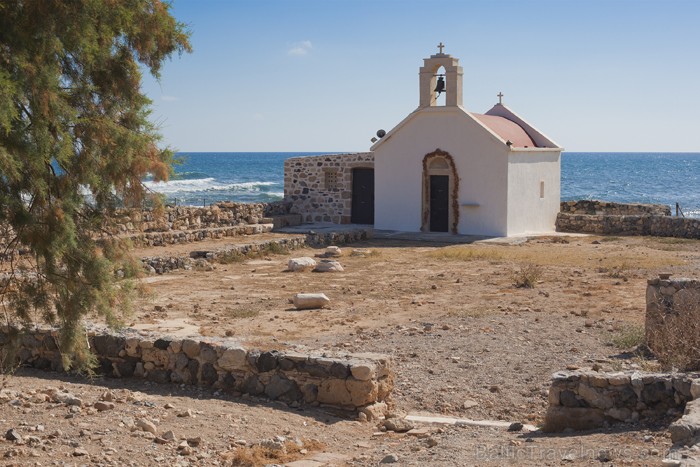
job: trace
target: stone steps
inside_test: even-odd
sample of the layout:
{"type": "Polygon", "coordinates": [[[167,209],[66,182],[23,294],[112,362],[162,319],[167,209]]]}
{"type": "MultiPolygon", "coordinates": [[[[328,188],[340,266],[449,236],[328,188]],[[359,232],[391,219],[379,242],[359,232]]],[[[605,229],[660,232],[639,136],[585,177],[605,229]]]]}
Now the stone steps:
{"type": "Polygon", "coordinates": [[[204,259],[208,261],[226,261],[227,255],[238,254],[245,256],[262,252],[280,250],[287,252],[306,247],[314,247],[345,244],[368,239],[372,237],[372,228],[359,228],[351,230],[318,232],[310,231],[302,236],[298,234],[283,238],[272,239],[261,241],[249,241],[245,243],[233,244],[210,250],[200,249],[193,249],[188,255],[143,257],[141,261],[150,273],[162,274],[177,269],[189,269],[193,267],[197,259],[204,259]]]}

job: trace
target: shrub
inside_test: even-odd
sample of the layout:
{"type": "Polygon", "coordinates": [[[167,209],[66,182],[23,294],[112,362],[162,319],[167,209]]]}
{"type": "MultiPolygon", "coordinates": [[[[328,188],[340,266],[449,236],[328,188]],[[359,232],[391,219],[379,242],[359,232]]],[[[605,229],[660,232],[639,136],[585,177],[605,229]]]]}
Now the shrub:
{"type": "Polygon", "coordinates": [[[696,319],[700,311],[700,304],[690,301],[683,303],[679,300],[671,304],[661,302],[651,314],[647,309],[647,318],[648,328],[646,332],[646,341],[651,350],[665,369],[677,369],[683,371],[695,371],[700,370],[700,322],[696,319]]]}
{"type": "Polygon", "coordinates": [[[630,325],[625,327],[624,327],[616,334],[612,337],[611,342],[615,347],[621,350],[626,350],[634,348],[644,344],[645,340],[645,328],[641,325],[630,325]]]}
{"type": "Polygon", "coordinates": [[[280,243],[276,242],[269,242],[264,248],[262,253],[278,255],[289,255],[289,250],[285,246],[280,243]]]}
{"type": "Polygon", "coordinates": [[[246,258],[240,251],[236,250],[228,250],[216,256],[216,261],[221,264],[226,264],[239,263],[243,262],[246,258]]]}
{"type": "Polygon", "coordinates": [[[543,268],[541,266],[533,264],[527,264],[522,266],[519,270],[513,273],[512,280],[515,287],[520,288],[534,288],[536,284],[541,278],[544,272],[543,268]]]}
{"type": "Polygon", "coordinates": [[[596,268],[597,272],[605,275],[611,278],[622,279],[627,281],[630,268],[626,262],[618,264],[609,266],[603,266],[596,268]]]}

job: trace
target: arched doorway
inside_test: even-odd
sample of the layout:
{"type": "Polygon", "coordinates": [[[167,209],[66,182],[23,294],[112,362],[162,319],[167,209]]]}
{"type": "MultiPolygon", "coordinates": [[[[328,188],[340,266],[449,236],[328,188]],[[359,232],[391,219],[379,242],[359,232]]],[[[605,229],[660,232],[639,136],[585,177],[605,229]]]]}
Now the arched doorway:
{"type": "Polygon", "coordinates": [[[457,193],[458,193],[459,180],[453,158],[448,152],[437,150],[425,156],[423,160],[423,188],[422,231],[431,232],[448,232],[457,233],[459,217],[457,193]]]}

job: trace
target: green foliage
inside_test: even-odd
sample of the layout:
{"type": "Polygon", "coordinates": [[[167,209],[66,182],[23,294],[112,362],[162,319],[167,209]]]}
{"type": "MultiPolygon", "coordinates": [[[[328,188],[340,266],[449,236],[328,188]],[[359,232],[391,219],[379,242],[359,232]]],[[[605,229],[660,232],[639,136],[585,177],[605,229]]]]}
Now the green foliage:
{"type": "Polygon", "coordinates": [[[148,172],[157,180],[168,179],[173,150],[158,148],[158,130],[148,121],[150,100],[140,92],[141,69],[158,77],[162,61],[176,52],[190,51],[187,30],[169,14],[170,5],[159,0],[112,1],[108,0],[0,0],[0,224],[10,225],[9,249],[26,248],[32,253],[26,266],[33,274],[22,274],[13,264],[2,264],[15,272],[2,297],[22,322],[34,321],[38,312],[43,319],[62,325],[60,346],[67,359],[84,368],[91,364],[81,321],[86,312],[98,312],[114,323],[114,316],[128,307],[127,288],[115,284],[115,271],[121,269],[128,252],[113,239],[98,243],[95,236],[106,225],[117,198],[126,205],[140,205],[146,194],[141,181],[148,172]],[[87,203],[83,191],[89,192],[93,201],[87,203]]]}
{"type": "Polygon", "coordinates": [[[290,255],[289,250],[283,245],[277,242],[269,242],[264,248],[261,252],[262,257],[267,254],[276,255],[290,255]]]}
{"type": "Polygon", "coordinates": [[[630,325],[623,328],[611,338],[611,342],[615,347],[621,350],[627,350],[639,346],[645,342],[645,327],[641,325],[630,325]]]}

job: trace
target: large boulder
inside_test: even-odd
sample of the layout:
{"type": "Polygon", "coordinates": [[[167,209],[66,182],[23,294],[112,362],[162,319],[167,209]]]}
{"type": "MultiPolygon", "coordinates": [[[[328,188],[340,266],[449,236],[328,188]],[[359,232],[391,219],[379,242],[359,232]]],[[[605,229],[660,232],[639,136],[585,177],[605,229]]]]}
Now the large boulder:
{"type": "Polygon", "coordinates": [[[308,257],[302,257],[298,258],[293,258],[288,261],[288,270],[293,272],[304,271],[309,269],[313,269],[316,265],[316,261],[312,258],[308,257]]]}
{"type": "Polygon", "coordinates": [[[294,296],[293,301],[294,306],[298,309],[315,309],[322,308],[330,304],[330,300],[325,294],[321,293],[299,293],[294,296]]]}

